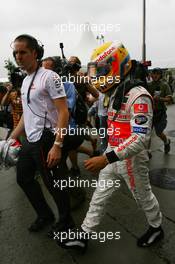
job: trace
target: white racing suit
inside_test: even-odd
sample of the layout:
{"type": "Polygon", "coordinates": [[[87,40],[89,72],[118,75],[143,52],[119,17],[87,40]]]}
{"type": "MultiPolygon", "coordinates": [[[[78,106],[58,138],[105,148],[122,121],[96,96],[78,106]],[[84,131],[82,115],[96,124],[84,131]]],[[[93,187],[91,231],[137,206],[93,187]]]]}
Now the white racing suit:
{"type": "Polygon", "coordinates": [[[125,96],[121,108],[118,112],[112,107],[115,96],[115,91],[111,97],[108,112],[108,132],[109,138],[108,143],[108,147],[106,151],[106,155],[112,153],[119,160],[109,164],[103,169],[100,171],[98,184],[91,201],[90,206],[82,225],[82,229],[87,232],[93,231],[97,225],[99,225],[103,213],[104,205],[115,189],[114,183],[112,186],[111,181],[115,182],[118,176],[123,178],[137,202],[144,211],[148,222],[153,227],[160,227],[162,220],[162,215],[160,211],[158,202],[151,189],[148,172],[149,172],[148,165],[148,155],[147,151],[152,129],[152,119],[153,115],[152,104],[152,100],[150,94],[142,87],[134,87],[125,96]],[[105,187],[100,184],[100,180],[105,181],[105,187]],[[107,184],[109,180],[111,184],[107,184]]]}

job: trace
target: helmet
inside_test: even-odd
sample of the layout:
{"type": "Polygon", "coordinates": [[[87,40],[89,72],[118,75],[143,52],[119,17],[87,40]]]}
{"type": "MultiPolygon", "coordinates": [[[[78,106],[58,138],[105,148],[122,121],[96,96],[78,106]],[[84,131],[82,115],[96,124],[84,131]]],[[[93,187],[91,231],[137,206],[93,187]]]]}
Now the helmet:
{"type": "Polygon", "coordinates": [[[11,139],[7,141],[5,140],[0,141],[0,164],[4,164],[6,167],[10,167],[15,165],[17,163],[18,159],[19,152],[21,148],[21,145],[17,140],[11,139]]]}
{"type": "Polygon", "coordinates": [[[131,60],[129,54],[127,50],[123,45],[122,43],[116,42],[107,42],[100,46],[95,49],[92,54],[90,63],[88,63],[88,75],[90,78],[93,86],[97,89],[104,93],[114,86],[114,84],[118,83],[122,80],[124,79],[124,78],[130,70],[132,65],[131,60]]]}

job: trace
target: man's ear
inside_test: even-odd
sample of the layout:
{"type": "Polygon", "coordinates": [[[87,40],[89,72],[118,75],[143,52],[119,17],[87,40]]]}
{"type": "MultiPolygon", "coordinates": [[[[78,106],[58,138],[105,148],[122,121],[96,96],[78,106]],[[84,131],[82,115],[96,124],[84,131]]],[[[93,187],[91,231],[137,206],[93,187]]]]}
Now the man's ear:
{"type": "Polygon", "coordinates": [[[38,55],[36,50],[32,50],[32,53],[35,59],[37,59],[37,57],[38,55]]]}

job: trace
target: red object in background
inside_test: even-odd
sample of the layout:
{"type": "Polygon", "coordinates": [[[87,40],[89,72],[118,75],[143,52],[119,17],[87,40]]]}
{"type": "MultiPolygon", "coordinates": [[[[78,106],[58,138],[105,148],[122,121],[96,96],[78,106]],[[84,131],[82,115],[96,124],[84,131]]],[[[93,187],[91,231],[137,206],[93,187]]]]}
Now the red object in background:
{"type": "Polygon", "coordinates": [[[146,67],[148,67],[152,65],[152,62],[150,61],[144,61],[142,64],[146,67]]]}

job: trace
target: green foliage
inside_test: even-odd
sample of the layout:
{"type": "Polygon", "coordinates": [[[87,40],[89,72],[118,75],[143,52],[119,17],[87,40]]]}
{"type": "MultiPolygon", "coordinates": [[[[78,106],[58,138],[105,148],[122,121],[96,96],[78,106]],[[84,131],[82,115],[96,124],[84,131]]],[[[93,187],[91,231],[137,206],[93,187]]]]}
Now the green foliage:
{"type": "Polygon", "coordinates": [[[6,69],[8,73],[8,77],[10,78],[11,74],[14,73],[16,68],[17,68],[13,62],[9,59],[7,60],[5,60],[5,64],[4,68],[6,69]]]}

